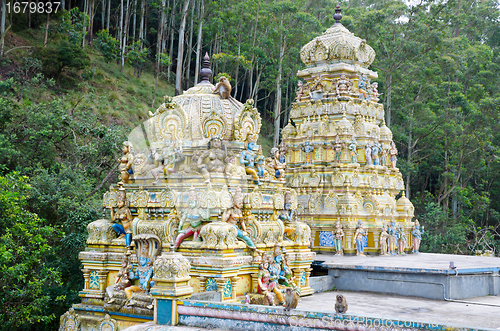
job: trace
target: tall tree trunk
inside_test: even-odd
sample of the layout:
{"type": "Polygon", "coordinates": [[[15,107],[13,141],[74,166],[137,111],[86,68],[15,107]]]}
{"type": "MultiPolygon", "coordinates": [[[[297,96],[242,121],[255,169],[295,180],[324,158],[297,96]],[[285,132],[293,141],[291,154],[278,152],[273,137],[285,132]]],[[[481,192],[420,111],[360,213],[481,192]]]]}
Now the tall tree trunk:
{"type": "Polygon", "coordinates": [[[133,15],[133,25],[132,29],[133,33],[133,37],[132,39],[134,43],[136,40],[136,20],[137,4],[137,0],[134,0],[133,15]]]}
{"type": "MultiPolygon", "coordinates": [[[[413,150],[412,131],[412,123],[414,111],[413,106],[411,109],[410,120],[410,124],[408,137],[407,164],[410,165],[411,163],[413,150]]],[[[410,185],[411,175],[410,171],[408,171],[406,177],[406,197],[411,200],[411,196],[410,185]]]]}
{"type": "MultiPolygon", "coordinates": [[[[88,16],[89,11],[89,7],[88,0],[84,0],[84,14],[85,12],[88,16]]],[[[86,31],[86,27],[84,24],[83,29],[83,34],[84,36],[82,42],[82,48],[86,47],[85,46],[85,39],[86,31]]]]}
{"type": "Polygon", "coordinates": [[[106,28],[108,31],[109,33],[110,25],[110,16],[111,10],[110,12],[111,4],[111,0],[108,0],[107,7],[107,17],[106,28]]]}
{"type": "Polygon", "coordinates": [[[89,30],[89,44],[93,43],[92,42],[93,36],[94,18],[95,10],[94,12],[95,6],[95,0],[91,0],[89,6],[89,19],[90,23],[89,30]]]}
{"type": "Polygon", "coordinates": [[[201,60],[202,38],[203,31],[202,33],[203,24],[205,13],[205,4],[204,0],[201,0],[200,7],[200,13],[198,30],[197,43],[196,57],[195,76],[194,82],[195,86],[198,83],[201,60]]]}
{"type": "MultiPolygon", "coordinates": [[[[65,9],[65,0],[62,0],[61,3],[61,9],[65,9]]],[[[3,0],[6,1],[8,0],[3,0]]]]}
{"type": "Polygon", "coordinates": [[[391,102],[392,82],[392,73],[390,73],[385,77],[386,93],[386,124],[389,128],[391,125],[391,102]]]}
{"type": "Polygon", "coordinates": [[[190,0],[184,0],[184,6],[182,11],[181,22],[179,32],[179,37],[178,52],[176,70],[175,96],[181,94],[182,74],[182,68],[183,64],[182,62],[184,50],[184,38],[185,30],[186,26],[187,14],[189,7],[190,0]]]}
{"type": "Polygon", "coordinates": [[[123,0],[121,0],[120,5],[120,20],[118,36],[120,49],[120,53],[122,50],[122,44],[123,38],[122,40],[123,28],[123,12],[124,14],[123,7],[123,0]]]}
{"type": "Polygon", "coordinates": [[[4,53],[4,43],[5,35],[4,37],[5,31],[6,11],[6,1],[8,0],[2,0],[1,10],[0,29],[0,39],[1,37],[0,46],[0,57],[3,57],[4,53]]]}
{"type": "Polygon", "coordinates": [[[278,74],[276,80],[276,95],[274,109],[274,147],[279,145],[280,121],[282,94],[281,88],[282,74],[282,68],[284,53],[285,43],[283,39],[283,18],[281,18],[280,23],[280,50],[278,62],[278,74]]]}
{"type": "Polygon", "coordinates": [[[172,0],[172,6],[171,10],[169,30],[170,38],[169,57],[171,60],[171,64],[168,66],[167,71],[167,78],[170,82],[171,70],[172,72],[173,56],[173,49],[175,29],[174,28],[175,20],[174,22],[175,16],[174,16],[176,4],[176,0],[172,0]]]}
{"type": "MultiPolygon", "coordinates": [[[[102,5],[101,22],[101,30],[104,30],[105,28],[105,20],[106,4],[105,6],[106,1],[104,0],[102,0],[102,5]]],[[[107,0],[109,1],[111,0],[107,0]]]]}
{"type": "Polygon", "coordinates": [[[187,54],[185,82],[189,84],[190,73],[191,63],[192,47],[193,33],[194,27],[195,2],[193,2],[192,7],[191,15],[190,28],[188,44],[187,54]]]}
{"type": "MultiPolygon", "coordinates": [[[[47,13],[46,21],[45,34],[44,39],[44,43],[43,47],[45,48],[47,44],[48,38],[49,23],[50,15],[51,14],[47,13]]],[[[4,2],[7,0],[3,0],[4,2]]],[[[2,42],[3,44],[3,40],[2,38],[2,42]]]]}
{"type": "Polygon", "coordinates": [[[158,31],[157,38],[156,52],[155,71],[155,82],[154,95],[151,108],[154,108],[154,104],[156,97],[158,82],[160,71],[159,73],[160,68],[161,46],[163,37],[162,36],[164,32],[165,10],[166,0],[162,0],[161,6],[159,9],[158,31]]]}
{"type": "Polygon", "coordinates": [[[129,27],[128,22],[129,24],[130,4],[130,0],[127,0],[126,5],[126,13],[125,17],[123,39],[121,57],[121,67],[120,72],[123,73],[124,63],[125,59],[125,55],[127,43],[129,27]]]}
{"type": "Polygon", "coordinates": [[[144,35],[143,37],[144,31],[144,24],[145,6],[145,0],[141,0],[141,10],[139,28],[139,37],[138,37],[141,43],[141,48],[143,44],[144,35]]]}

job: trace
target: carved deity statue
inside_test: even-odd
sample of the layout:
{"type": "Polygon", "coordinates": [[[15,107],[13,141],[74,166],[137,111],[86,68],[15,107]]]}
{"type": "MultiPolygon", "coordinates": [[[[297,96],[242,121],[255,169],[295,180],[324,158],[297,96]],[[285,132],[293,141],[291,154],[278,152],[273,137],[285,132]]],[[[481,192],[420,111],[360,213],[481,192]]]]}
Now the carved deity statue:
{"type": "Polygon", "coordinates": [[[240,188],[238,187],[235,192],[233,196],[233,206],[225,211],[222,216],[222,221],[231,224],[236,228],[237,232],[237,238],[241,239],[246,243],[248,247],[255,250],[256,248],[254,244],[246,231],[246,226],[242,211],[243,203],[243,196],[240,188]]]}
{"type": "Polygon", "coordinates": [[[397,236],[397,232],[396,225],[394,220],[392,220],[389,226],[388,230],[389,238],[388,243],[389,241],[389,251],[391,255],[396,255],[395,249],[396,251],[397,236]]]}
{"type": "Polygon", "coordinates": [[[362,222],[358,220],[358,225],[353,238],[356,246],[358,256],[365,256],[364,251],[365,246],[366,248],[367,242],[367,233],[363,226],[362,222]]]}
{"type": "Polygon", "coordinates": [[[149,290],[154,284],[152,280],[153,275],[153,271],[152,262],[149,257],[148,250],[149,252],[149,243],[145,242],[141,247],[139,256],[138,260],[139,264],[135,271],[130,271],[130,279],[135,280],[139,280],[139,285],[133,285],[128,287],[124,289],[128,301],[126,305],[129,306],[135,305],[136,302],[132,299],[132,294],[136,292],[145,292],[149,290]]]}
{"type": "Polygon", "coordinates": [[[174,248],[178,248],[184,240],[192,235],[193,237],[193,241],[199,241],[200,230],[202,226],[202,222],[209,219],[209,211],[205,209],[199,208],[199,199],[193,186],[190,190],[188,201],[188,208],[182,211],[182,216],[181,216],[178,228],[179,233],[175,241],[174,248]],[[190,222],[188,228],[184,229],[182,228],[186,222],[190,222]]]}
{"type": "Polygon", "coordinates": [[[285,180],[285,172],[286,164],[282,163],[280,160],[280,153],[278,148],[275,147],[271,149],[271,157],[272,163],[271,161],[271,166],[275,171],[275,178],[280,180],[283,181],[285,180]]]}
{"type": "Polygon", "coordinates": [[[394,142],[392,140],[391,144],[390,155],[391,168],[396,168],[397,158],[398,151],[394,142]]]}
{"type": "Polygon", "coordinates": [[[406,234],[402,225],[399,225],[399,226],[396,233],[397,234],[398,244],[398,253],[402,255],[406,254],[404,252],[406,246],[407,240],[406,234]]]}
{"type": "Polygon", "coordinates": [[[119,291],[123,290],[131,285],[131,282],[129,277],[129,273],[132,269],[132,265],[129,260],[129,253],[124,253],[121,262],[121,267],[119,271],[115,280],[114,285],[108,286],[106,290],[110,300],[106,303],[110,304],[116,301],[113,296],[115,291],[119,291]]]}
{"type": "Polygon", "coordinates": [[[343,244],[344,232],[342,228],[341,224],[339,220],[337,220],[336,225],[336,227],[333,234],[334,234],[334,244],[336,252],[336,255],[343,255],[343,244]]]}
{"type": "Polygon", "coordinates": [[[305,93],[305,88],[302,81],[299,80],[298,82],[298,86],[296,90],[296,102],[300,102],[305,93]]]}
{"type": "Polygon", "coordinates": [[[110,207],[112,221],[115,222],[112,226],[113,230],[117,233],[118,239],[125,238],[126,242],[126,246],[130,249],[131,245],[132,235],[131,222],[132,224],[132,216],[130,210],[127,205],[126,191],[123,185],[119,184],[117,207],[116,211],[114,207],[110,207]]]}
{"type": "Polygon", "coordinates": [[[424,232],[424,227],[423,225],[420,231],[420,225],[418,220],[416,220],[415,223],[414,227],[412,231],[413,241],[413,253],[418,254],[421,241],[421,236],[424,232]]]}
{"type": "Polygon", "coordinates": [[[280,305],[282,305],[284,301],[284,297],[280,290],[281,287],[279,281],[280,276],[282,269],[282,253],[277,243],[273,253],[273,258],[270,264],[269,263],[270,282],[274,284],[274,288],[279,291],[274,291],[278,299],[280,305]]]}
{"type": "Polygon", "coordinates": [[[358,156],[357,150],[357,146],[356,141],[354,138],[349,145],[348,148],[350,152],[351,156],[351,163],[357,163],[357,154],[358,156]]]}
{"type": "Polygon", "coordinates": [[[263,261],[261,265],[259,265],[259,270],[257,280],[258,284],[257,293],[265,295],[270,305],[276,305],[273,298],[272,293],[276,293],[276,296],[281,293],[277,286],[277,282],[271,281],[271,275],[269,271],[269,262],[266,257],[263,257],[263,261]]]}
{"type": "Polygon", "coordinates": [[[372,148],[370,143],[368,142],[365,146],[365,152],[366,164],[367,166],[371,166],[373,164],[372,159],[371,152],[372,154],[372,148]]]}
{"type": "Polygon", "coordinates": [[[118,163],[119,161],[118,169],[120,176],[121,181],[125,184],[130,183],[130,175],[134,173],[132,167],[134,159],[132,152],[133,147],[131,142],[125,141],[122,145],[122,149],[123,155],[119,158],[118,163]]]}
{"type": "Polygon", "coordinates": [[[297,188],[301,187],[303,182],[303,178],[299,173],[299,169],[297,168],[296,167],[293,171],[293,175],[291,179],[291,187],[297,188]]]}
{"type": "Polygon", "coordinates": [[[385,166],[389,165],[388,164],[389,156],[388,158],[389,152],[389,146],[385,143],[383,143],[381,148],[380,165],[385,166]]]}
{"type": "Polygon", "coordinates": [[[308,137],[307,140],[302,143],[302,149],[305,153],[305,162],[307,165],[311,165],[312,163],[312,154],[315,148],[314,146],[309,139],[308,137]]]}
{"type": "Polygon", "coordinates": [[[347,80],[346,74],[342,73],[336,83],[336,92],[337,96],[346,96],[350,95],[351,91],[352,82],[348,79],[347,80]]]}
{"type": "Polygon", "coordinates": [[[334,156],[334,163],[340,163],[341,156],[342,150],[342,144],[340,141],[339,135],[336,135],[335,142],[331,142],[332,146],[333,146],[334,156]]]}
{"type": "Polygon", "coordinates": [[[359,95],[360,99],[362,96],[362,99],[367,99],[367,91],[366,93],[367,85],[367,80],[366,76],[362,76],[361,80],[358,83],[359,95]]]}
{"type": "Polygon", "coordinates": [[[378,84],[379,83],[375,82],[371,84],[371,89],[369,93],[370,97],[370,100],[374,102],[378,102],[380,94],[378,92],[378,84]]]}
{"type": "Polygon", "coordinates": [[[221,174],[229,171],[229,167],[225,163],[227,153],[221,139],[218,137],[214,137],[216,138],[212,138],[208,144],[208,149],[201,154],[198,159],[198,166],[204,178],[206,183],[210,183],[210,173],[217,173],[221,174]]]}
{"type": "Polygon", "coordinates": [[[372,148],[372,152],[373,164],[378,166],[379,164],[380,166],[380,161],[379,154],[381,150],[381,144],[377,141],[376,140],[372,148]]]}
{"type": "Polygon", "coordinates": [[[288,223],[294,221],[295,212],[296,211],[291,208],[292,207],[291,200],[291,194],[287,191],[284,196],[284,209],[280,211],[279,218],[281,220],[285,223],[288,223]]]}
{"type": "Polygon", "coordinates": [[[240,162],[245,168],[246,173],[252,176],[253,179],[256,184],[259,185],[261,184],[259,178],[258,174],[256,170],[256,160],[255,153],[253,150],[256,144],[252,141],[247,142],[247,149],[243,151],[242,152],[240,158],[240,162]]]}
{"type": "Polygon", "coordinates": [[[383,225],[382,230],[380,236],[380,255],[389,255],[388,246],[389,234],[387,233],[387,229],[386,225],[383,225]]]}

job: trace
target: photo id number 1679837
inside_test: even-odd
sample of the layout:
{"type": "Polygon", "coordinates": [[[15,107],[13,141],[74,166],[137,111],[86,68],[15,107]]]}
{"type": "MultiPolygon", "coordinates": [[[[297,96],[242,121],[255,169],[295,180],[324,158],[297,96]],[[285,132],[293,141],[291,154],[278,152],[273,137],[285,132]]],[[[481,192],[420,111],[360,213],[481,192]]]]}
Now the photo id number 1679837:
{"type": "Polygon", "coordinates": [[[10,14],[11,13],[17,14],[22,13],[22,14],[27,13],[35,14],[36,13],[43,14],[47,14],[56,13],[59,9],[61,3],[57,2],[47,1],[47,2],[23,1],[21,2],[17,1],[12,3],[8,2],[6,4],[6,12],[10,14]]]}

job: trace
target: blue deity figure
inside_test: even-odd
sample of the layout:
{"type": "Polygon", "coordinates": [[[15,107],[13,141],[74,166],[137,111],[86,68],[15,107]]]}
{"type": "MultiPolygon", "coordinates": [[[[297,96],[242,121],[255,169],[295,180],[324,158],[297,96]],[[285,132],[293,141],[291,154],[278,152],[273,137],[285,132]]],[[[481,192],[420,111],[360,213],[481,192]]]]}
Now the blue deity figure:
{"type": "Polygon", "coordinates": [[[379,154],[379,153],[381,150],[381,145],[379,142],[375,142],[373,146],[372,146],[373,164],[376,165],[380,165],[379,154]]]}
{"type": "Polygon", "coordinates": [[[420,231],[420,225],[418,220],[416,220],[415,223],[415,225],[412,231],[413,241],[413,253],[418,254],[421,241],[421,236],[424,232],[424,225],[420,231]]]}
{"type": "Polygon", "coordinates": [[[367,79],[364,75],[358,83],[359,93],[359,97],[363,96],[363,99],[365,99],[367,98],[367,94],[366,90],[367,86],[367,79]]]}
{"type": "Polygon", "coordinates": [[[285,223],[291,222],[292,221],[294,216],[295,216],[295,212],[291,207],[291,194],[288,192],[286,192],[284,198],[284,209],[280,212],[279,217],[279,219],[283,221],[285,223]]]}
{"type": "Polygon", "coordinates": [[[241,208],[243,207],[243,197],[239,186],[233,196],[233,207],[228,209],[223,213],[222,217],[222,221],[231,224],[236,228],[237,232],[237,238],[241,239],[246,243],[248,247],[255,250],[256,248],[253,242],[246,231],[246,227],[243,216],[241,208]]]}
{"type": "Polygon", "coordinates": [[[134,305],[135,301],[131,299],[133,292],[145,292],[150,289],[150,287],[154,286],[154,282],[151,280],[153,275],[153,269],[152,264],[148,256],[149,244],[146,242],[141,248],[141,252],[138,260],[139,264],[136,269],[135,272],[131,271],[129,278],[132,280],[139,280],[139,285],[134,285],[128,287],[124,290],[128,300],[128,305],[134,305]]]}
{"type": "Polygon", "coordinates": [[[363,225],[361,221],[358,221],[358,225],[356,231],[354,235],[354,239],[356,244],[357,251],[357,255],[361,256],[365,256],[364,251],[364,249],[367,245],[367,233],[365,229],[364,230],[363,225]]]}
{"type": "Polygon", "coordinates": [[[396,255],[395,248],[396,250],[397,236],[397,232],[396,227],[394,219],[390,224],[388,229],[389,239],[389,250],[391,255],[396,255]]]}
{"type": "Polygon", "coordinates": [[[260,145],[256,162],[257,168],[257,173],[259,177],[264,177],[265,173],[264,162],[265,162],[265,158],[262,153],[262,148],[260,145]]]}
{"type": "Polygon", "coordinates": [[[252,176],[254,181],[258,185],[260,185],[259,177],[256,170],[255,169],[256,166],[255,153],[253,150],[256,144],[252,141],[251,141],[247,143],[247,149],[243,151],[242,152],[240,158],[240,162],[245,168],[246,173],[252,176]]]}
{"type": "Polygon", "coordinates": [[[305,153],[305,163],[307,164],[311,164],[312,162],[312,155],[311,155],[314,150],[315,149],[313,144],[311,143],[309,139],[308,139],[303,143],[302,148],[305,153]]]}

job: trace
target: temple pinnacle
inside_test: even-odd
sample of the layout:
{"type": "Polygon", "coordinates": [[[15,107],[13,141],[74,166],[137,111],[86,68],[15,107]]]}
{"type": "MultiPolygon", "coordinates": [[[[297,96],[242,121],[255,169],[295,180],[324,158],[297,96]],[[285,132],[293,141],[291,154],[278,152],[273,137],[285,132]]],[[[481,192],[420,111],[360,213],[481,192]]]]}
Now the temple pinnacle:
{"type": "Polygon", "coordinates": [[[210,59],[208,53],[206,53],[203,60],[203,67],[200,71],[200,76],[202,77],[200,83],[201,84],[210,84],[210,77],[212,76],[212,72],[210,68],[210,59]]]}
{"type": "Polygon", "coordinates": [[[334,24],[340,24],[340,19],[341,21],[342,17],[340,6],[338,3],[335,10],[334,18],[336,23],[334,24]]]}

